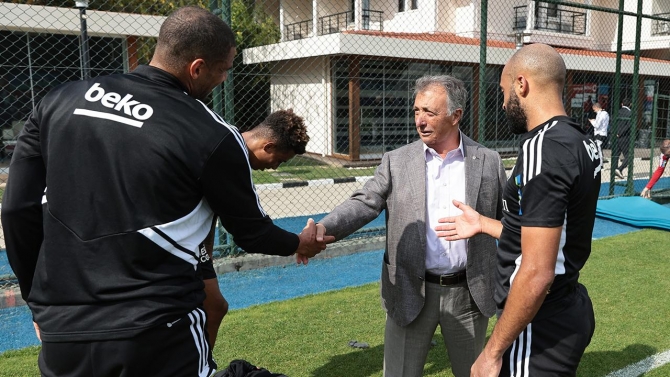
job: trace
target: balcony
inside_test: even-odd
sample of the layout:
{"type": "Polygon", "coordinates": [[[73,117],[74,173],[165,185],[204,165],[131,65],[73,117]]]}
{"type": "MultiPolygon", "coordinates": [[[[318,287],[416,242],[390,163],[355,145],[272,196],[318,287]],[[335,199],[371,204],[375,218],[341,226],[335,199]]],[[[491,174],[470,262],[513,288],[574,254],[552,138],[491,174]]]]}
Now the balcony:
{"type": "Polygon", "coordinates": [[[659,36],[670,35],[670,13],[662,13],[660,14],[654,14],[654,16],[660,17],[667,18],[667,20],[659,21],[661,20],[652,20],[652,25],[651,36],[659,36]]]}
{"type": "MultiPolygon", "coordinates": [[[[562,9],[558,8],[555,4],[547,5],[543,5],[536,3],[534,7],[535,13],[533,30],[544,30],[566,34],[579,35],[585,35],[586,31],[586,13],[562,9]]],[[[526,30],[527,24],[528,6],[518,6],[514,8],[515,17],[514,19],[513,30],[526,30]]]]}
{"type": "MultiPolygon", "coordinates": [[[[352,11],[346,11],[322,17],[319,18],[319,35],[324,35],[337,33],[352,28],[355,23],[354,12],[352,11]]],[[[361,30],[376,30],[383,31],[383,12],[369,9],[363,9],[362,16],[362,21],[361,30]]]]}
{"type": "Polygon", "coordinates": [[[305,38],[309,36],[312,30],[312,20],[308,20],[304,21],[298,22],[291,24],[285,25],[285,40],[289,41],[292,40],[297,40],[305,38]]]}

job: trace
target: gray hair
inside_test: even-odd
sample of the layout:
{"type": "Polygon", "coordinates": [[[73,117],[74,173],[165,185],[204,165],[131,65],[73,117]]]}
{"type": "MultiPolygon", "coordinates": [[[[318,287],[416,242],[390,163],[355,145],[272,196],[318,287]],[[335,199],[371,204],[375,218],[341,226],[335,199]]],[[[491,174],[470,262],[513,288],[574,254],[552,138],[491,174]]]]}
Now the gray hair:
{"type": "Polygon", "coordinates": [[[421,92],[422,92],[433,86],[439,86],[443,88],[447,94],[447,108],[450,116],[456,109],[464,109],[467,96],[467,91],[462,81],[452,76],[446,75],[442,75],[438,76],[424,76],[416,80],[414,96],[421,92]]]}

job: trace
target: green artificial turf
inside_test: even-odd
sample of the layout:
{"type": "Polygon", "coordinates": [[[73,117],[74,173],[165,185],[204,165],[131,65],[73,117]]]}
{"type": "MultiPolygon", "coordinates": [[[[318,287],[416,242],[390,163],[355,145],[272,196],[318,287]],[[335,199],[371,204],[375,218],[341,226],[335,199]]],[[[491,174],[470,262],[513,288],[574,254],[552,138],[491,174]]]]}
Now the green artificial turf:
{"type": "MultiPolygon", "coordinates": [[[[379,304],[379,284],[372,284],[231,311],[224,320],[214,351],[215,358],[223,368],[233,359],[240,358],[292,377],[357,377],[382,375],[384,313],[379,304]],[[348,346],[351,340],[369,343],[368,349],[358,349],[348,346]]],[[[670,326],[667,319],[670,306],[670,253],[668,249],[670,233],[651,229],[594,241],[592,254],[579,280],[586,285],[593,300],[597,323],[595,335],[583,358],[577,376],[590,377],[603,376],[657,353],[670,349],[670,326]]],[[[36,364],[39,347],[32,347],[24,350],[6,352],[0,356],[0,376],[39,376],[36,364]]],[[[429,351],[424,376],[452,376],[439,330],[434,337],[438,345],[429,351]]],[[[670,377],[670,363],[643,375],[649,377],[670,377]]],[[[489,334],[493,326],[493,319],[489,327],[489,334]]]]}

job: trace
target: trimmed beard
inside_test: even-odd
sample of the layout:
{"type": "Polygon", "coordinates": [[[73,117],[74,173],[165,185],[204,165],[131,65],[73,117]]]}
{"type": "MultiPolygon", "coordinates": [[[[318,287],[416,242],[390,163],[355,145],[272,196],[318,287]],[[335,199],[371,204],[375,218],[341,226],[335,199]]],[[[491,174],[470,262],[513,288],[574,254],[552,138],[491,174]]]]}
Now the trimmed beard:
{"type": "Polygon", "coordinates": [[[505,114],[508,121],[508,127],[511,132],[516,135],[523,134],[527,132],[527,117],[524,111],[521,107],[520,102],[518,97],[512,89],[508,102],[505,106],[505,114]]]}

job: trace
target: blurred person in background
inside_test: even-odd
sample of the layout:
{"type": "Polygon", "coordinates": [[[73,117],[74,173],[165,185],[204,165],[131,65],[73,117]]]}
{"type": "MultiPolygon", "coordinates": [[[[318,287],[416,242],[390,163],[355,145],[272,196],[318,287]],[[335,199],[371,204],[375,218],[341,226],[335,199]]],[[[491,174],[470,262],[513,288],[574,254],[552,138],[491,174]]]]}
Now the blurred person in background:
{"type": "Polygon", "coordinates": [[[670,158],[670,139],[665,139],[661,144],[660,149],[659,164],[655,171],[643,190],[641,191],[640,196],[649,199],[651,198],[651,191],[653,187],[657,182],[663,174],[666,167],[670,158]]]}

